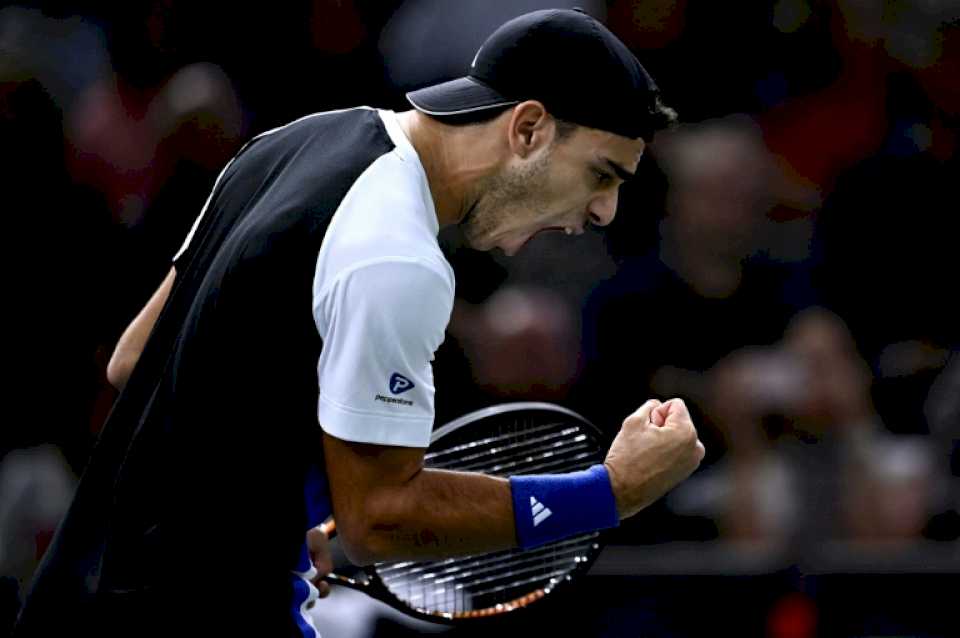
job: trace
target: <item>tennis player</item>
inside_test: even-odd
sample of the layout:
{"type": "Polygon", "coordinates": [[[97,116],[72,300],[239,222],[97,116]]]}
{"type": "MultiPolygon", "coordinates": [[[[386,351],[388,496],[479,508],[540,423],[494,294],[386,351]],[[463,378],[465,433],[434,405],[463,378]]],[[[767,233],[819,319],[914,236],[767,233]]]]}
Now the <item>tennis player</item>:
{"type": "Polygon", "coordinates": [[[610,527],[653,502],[694,470],[705,453],[683,402],[649,400],[625,420],[604,463],[580,473],[503,478],[422,468],[434,418],[433,354],[442,341],[454,300],[454,275],[436,243],[440,227],[458,223],[472,247],[514,254],[538,232],[581,233],[587,224],[606,225],[615,217],[619,185],[633,176],[648,140],[673,120],[653,81],[629,50],[601,24],[580,11],[546,10],[521,16],[500,27],[480,48],[466,77],[409,93],[413,110],[401,113],[363,108],[314,114],[256,137],[225,167],[162,285],[121,339],[109,370],[112,382],[123,386],[70,509],[36,577],[20,619],[18,636],[210,635],[315,636],[308,610],[319,593],[307,535],[317,543],[316,526],[334,512],[347,556],[356,563],[411,557],[422,558],[536,545],[586,531],[610,527]],[[549,504],[551,516],[534,520],[530,497],[549,504]]]}

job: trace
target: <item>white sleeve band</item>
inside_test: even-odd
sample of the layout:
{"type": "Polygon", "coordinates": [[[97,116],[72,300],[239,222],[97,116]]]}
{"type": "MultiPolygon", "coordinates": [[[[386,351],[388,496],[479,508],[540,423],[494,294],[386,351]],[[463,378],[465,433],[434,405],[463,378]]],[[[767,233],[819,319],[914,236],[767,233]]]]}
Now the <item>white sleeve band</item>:
{"type": "Polygon", "coordinates": [[[453,293],[448,279],[426,260],[400,257],[388,257],[362,263],[340,274],[322,290],[314,291],[314,316],[323,341],[323,349],[318,365],[319,394],[318,417],[321,425],[329,434],[348,441],[398,446],[427,447],[434,422],[434,388],[431,362],[435,352],[442,342],[452,309],[453,293]]]}

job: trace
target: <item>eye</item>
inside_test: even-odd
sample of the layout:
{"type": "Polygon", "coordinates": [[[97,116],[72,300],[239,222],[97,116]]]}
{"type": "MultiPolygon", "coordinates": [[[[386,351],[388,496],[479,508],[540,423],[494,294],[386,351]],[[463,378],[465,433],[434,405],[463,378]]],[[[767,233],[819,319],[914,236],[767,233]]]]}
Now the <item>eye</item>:
{"type": "Polygon", "coordinates": [[[598,169],[594,169],[595,177],[598,185],[604,185],[613,181],[614,178],[613,175],[605,171],[598,169]]]}

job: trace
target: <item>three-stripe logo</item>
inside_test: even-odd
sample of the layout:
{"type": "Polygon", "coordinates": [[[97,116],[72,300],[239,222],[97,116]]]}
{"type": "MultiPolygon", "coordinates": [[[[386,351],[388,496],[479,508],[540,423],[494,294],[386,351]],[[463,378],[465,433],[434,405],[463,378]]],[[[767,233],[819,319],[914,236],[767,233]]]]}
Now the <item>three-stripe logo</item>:
{"type": "Polygon", "coordinates": [[[534,528],[545,520],[552,514],[551,510],[542,503],[538,501],[535,497],[530,496],[531,511],[533,518],[534,528]]]}

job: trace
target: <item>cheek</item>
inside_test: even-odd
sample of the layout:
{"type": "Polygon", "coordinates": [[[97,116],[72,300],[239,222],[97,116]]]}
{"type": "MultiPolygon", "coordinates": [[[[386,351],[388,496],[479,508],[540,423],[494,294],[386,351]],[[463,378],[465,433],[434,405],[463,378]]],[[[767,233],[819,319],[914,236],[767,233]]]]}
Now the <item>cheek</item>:
{"type": "Polygon", "coordinates": [[[562,208],[567,209],[571,207],[581,205],[589,196],[589,189],[580,171],[564,170],[557,170],[551,177],[549,181],[545,186],[545,192],[555,204],[554,208],[562,208]]]}

